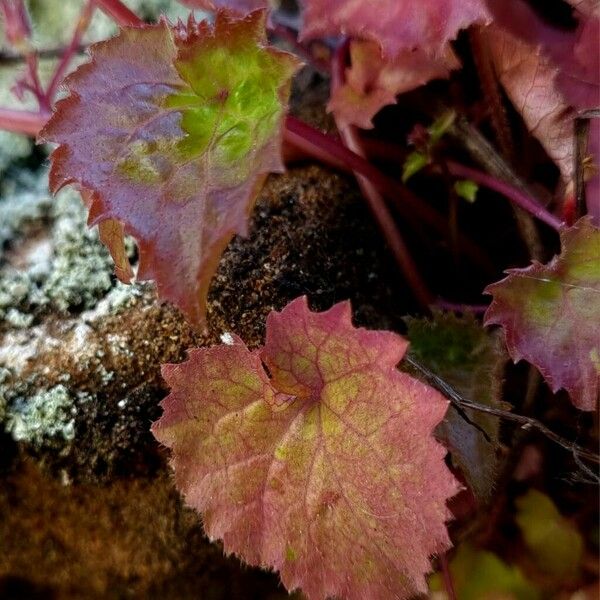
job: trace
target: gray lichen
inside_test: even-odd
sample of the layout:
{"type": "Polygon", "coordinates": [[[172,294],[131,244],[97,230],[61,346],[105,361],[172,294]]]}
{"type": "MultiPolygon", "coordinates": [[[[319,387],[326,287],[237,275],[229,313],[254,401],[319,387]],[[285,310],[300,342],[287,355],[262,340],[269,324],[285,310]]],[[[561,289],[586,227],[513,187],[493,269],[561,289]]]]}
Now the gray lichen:
{"type": "MultiPolygon", "coordinates": [[[[78,193],[71,189],[64,190],[53,200],[47,189],[47,173],[43,171],[34,177],[21,170],[16,181],[10,180],[2,185],[0,203],[0,302],[0,318],[13,327],[27,327],[33,320],[33,316],[40,308],[47,307],[63,312],[92,309],[108,295],[107,312],[117,312],[128,305],[132,299],[140,296],[143,288],[137,285],[125,286],[116,281],[113,275],[114,265],[108,252],[98,239],[97,230],[87,228],[86,219],[87,211],[78,193]],[[47,238],[28,250],[26,267],[17,268],[6,261],[2,264],[2,245],[18,248],[26,241],[28,228],[37,222],[44,224],[47,238]]],[[[133,242],[128,241],[128,251],[132,254],[134,250],[133,242]]]]}
{"type": "Polygon", "coordinates": [[[15,441],[24,442],[39,447],[51,441],[70,442],[75,436],[74,417],[76,410],[74,401],[65,386],[58,385],[45,391],[41,391],[30,397],[18,396],[9,401],[5,401],[5,430],[12,436],[15,441]]]}
{"type": "Polygon", "coordinates": [[[86,226],[86,211],[77,193],[71,190],[65,190],[56,199],[53,209],[55,221],[52,233],[54,244],[54,258],[52,262],[52,271],[41,289],[57,309],[66,311],[74,307],[89,309],[95,305],[99,298],[103,297],[113,284],[112,274],[114,269],[112,261],[105,247],[99,242],[97,231],[86,226]]]}

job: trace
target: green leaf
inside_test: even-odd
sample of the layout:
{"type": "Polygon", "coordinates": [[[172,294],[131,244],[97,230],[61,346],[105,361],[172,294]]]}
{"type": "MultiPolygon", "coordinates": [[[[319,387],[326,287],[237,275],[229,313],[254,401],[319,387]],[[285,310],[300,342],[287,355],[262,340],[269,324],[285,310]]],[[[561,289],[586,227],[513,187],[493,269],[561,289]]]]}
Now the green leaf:
{"type": "Polygon", "coordinates": [[[476,198],[479,188],[478,184],[470,180],[461,180],[455,182],[454,189],[458,196],[462,198],[471,203],[475,202],[476,198]]]}
{"type": "Polygon", "coordinates": [[[408,155],[403,165],[402,182],[405,183],[415,174],[431,162],[429,158],[426,154],[415,151],[408,155]]]}
{"type": "Polygon", "coordinates": [[[516,519],[526,544],[532,553],[539,568],[543,571],[554,576],[561,581],[576,577],[579,571],[583,552],[583,540],[575,526],[562,516],[553,502],[547,495],[532,489],[516,500],[517,512],[516,519]]]}
{"type": "MultiPolygon", "coordinates": [[[[450,571],[458,600],[538,600],[541,596],[534,586],[528,581],[518,567],[506,563],[493,553],[488,551],[477,549],[469,544],[463,544],[458,550],[450,565],[450,571]]],[[[430,578],[430,589],[434,592],[444,590],[443,579],[439,573],[430,578]]]]}
{"type": "Polygon", "coordinates": [[[454,110],[450,110],[445,112],[433,122],[428,129],[431,145],[435,145],[445,134],[453,124],[456,118],[456,114],[454,110]]]}

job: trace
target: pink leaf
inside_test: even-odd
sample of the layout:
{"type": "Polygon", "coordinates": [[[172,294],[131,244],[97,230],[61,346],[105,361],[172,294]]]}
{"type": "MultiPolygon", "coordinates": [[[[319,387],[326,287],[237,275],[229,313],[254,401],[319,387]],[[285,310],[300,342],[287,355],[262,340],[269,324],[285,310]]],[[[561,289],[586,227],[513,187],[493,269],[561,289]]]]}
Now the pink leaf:
{"type": "MultiPolygon", "coordinates": [[[[528,5],[521,0],[514,0],[508,3],[503,0],[488,0],[496,27],[489,28],[496,52],[496,62],[508,94],[530,128],[560,168],[564,184],[572,181],[573,165],[573,119],[577,111],[600,107],[600,4],[594,0],[572,0],[571,4],[580,10],[578,28],[574,31],[559,30],[542,21],[528,5]],[[513,70],[519,54],[524,63],[511,74],[506,65],[512,61],[513,70]],[[507,55],[513,58],[507,62],[507,55]]],[[[594,118],[590,133],[589,153],[596,168],[592,169],[587,188],[587,210],[596,224],[600,224],[600,174],[597,167],[600,163],[598,121],[594,118]]]]}
{"type": "Polygon", "coordinates": [[[587,218],[561,232],[562,252],[547,265],[536,263],[527,268],[510,270],[507,278],[488,287],[486,291],[493,295],[493,301],[486,314],[486,324],[499,324],[504,328],[508,350],[515,362],[524,358],[537,367],[555,392],[562,388],[568,391],[575,406],[583,410],[595,410],[600,388],[600,230],[592,226],[587,218]]]}
{"type": "Polygon", "coordinates": [[[548,154],[558,166],[565,182],[569,182],[572,178],[573,166],[573,114],[556,84],[558,69],[543,52],[540,47],[531,46],[496,26],[489,26],[485,30],[496,71],[501,82],[512,103],[521,115],[530,132],[538,139],[548,154]]]}
{"type": "Polygon", "coordinates": [[[445,501],[455,493],[459,486],[444,464],[444,449],[432,438],[432,431],[444,415],[448,403],[435,391],[395,368],[407,349],[407,341],[394,333],[353,328],[349,303],[340,303],[324,313],[310,313],[305,297],[268,316],[265,348],[251,353],[238,338],[232,345],[192,350],[186,363],[164,366],[163,374],[172,391],[162,404],[165,414],[152,428],[157,439],[171,448],[176,483],[189,504],[201,512],[208,536],[223,539],[225,551],[235,553],[251,564],[277,569],[287,589],[302,588],[310,599],[333,597],[373,600],[408,597],[427,590],[424,574],[430,570],[429,555],[446,550],[450,544],[444,522],[450,516],[445,501]]]}
{"type": "Polygon", "coordinates": [[[440,57],[431,57],[420,50],[402,52],[393,58],[387,59],[383,57],[379,45],[371,41],[354,40],[350,45],[351,67],[347,70],[345,84],[334,91],[330,100],[328,107],[341,121],[367,129],[373,127],[372,119],[379,110],[387,105],[395,103],[397,95],[411,90],[433,79],[447,77],[452,69],[460,68],[460,64],[449,45],[440,57]]]}
{"type": "Polygon", "coordinates": [[[255,12],[242,20],[220,11],[213,28],[205,22],[169,27],[166,23],[140,28],[124,28],[116,38],[95,45],[91,50],[92,61],[80,68],[66,81],[71,95],[59,102],[55,113],[40,136],[59,145],[52,156],[51,185],[54,192],[73,181],[92,194],[92,225],[112,218],[137,239],[140,251],[139,278],[156,279],[160,296],[177,304],[195,325],[203,324],[207,289],[221,253],[235,233],[245,234],[248,215],[266,173],[283,170],[281,155],[281,123],[289,93],[290,78],[299,63],[290,55],[265,46],[264,12],[255,12]]]}
{"type": "Polygon", "coordinates": [[[192,8],[215,11],[224,8],[232,10],[244,15],[246,15],[255,10],[268,8],[270,4],[269,0],[178,0],[180,3],[192,8]]]}
{"type": "Polygon", "coordinates": [[[379,0],[375,3],[351,0],[304,0],[305,10],[302,37],[306,39],[327,36],[348,35],[377,42],[381,46],[384,56],[394,57],[403,51],[419,48],[432,56],[445,52],[447,42],[455,38],[460,30],[476,22],[482,23],[489,21],[489,13],[484,0],[379,0]]]}

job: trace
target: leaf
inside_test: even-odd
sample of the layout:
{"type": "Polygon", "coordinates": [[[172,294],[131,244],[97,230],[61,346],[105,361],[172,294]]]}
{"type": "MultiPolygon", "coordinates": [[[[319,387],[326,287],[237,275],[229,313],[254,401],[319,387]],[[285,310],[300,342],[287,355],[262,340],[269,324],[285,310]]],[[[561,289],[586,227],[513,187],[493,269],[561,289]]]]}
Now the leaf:
{"type": "Polygon", "coordinates": [[[564,182],[571,182],[573,171],[573,113],[557,86],[558,67],[550,61],[540,46],[534,46],[522,41],[506,31],[495,26],[490,26],[484,30],[496,71],[500,81],[512,103],[523,119],[529,130],[538,140],[559,168],[564,182]]]}
{"type": "Polygon", "coordinates": [[[600,230],[592,225],[588,219],[582,219],[572,227],[561,230],[562,253],[546,265],[535,262],[528,268],[507,270],[508,277],[484,290],[494,298],[485,316],[487,325],[497,324],[503,327],[509,353],[515,362],[524,358],[538,368],[554,392],[562,388],[568,391],[575,406],[582,410],[595,410],[600,384],[600,230]]]}
{"type": "Polygon", "coordinates": [[[412,151],[406,158],[402,170],[402,182],[405,183],[414,175],[420,171],[430,163],[430,157],[422,152],[412,151]]]}
{"type": "MultiPolygon", "coordinates": [[[[124,283],[130,283],[134,274],[126,251],[125,242],[125,234],[123,225],[118,220],[112,219],[107,219],[98,223],[99,239],[108,249],[115,264],[115,274],[120,281],[124,283]]],[[[94,194],[86,190],[82,190],[81,194],[83,200],[89,211],[89,215],[88,220],[92,222],[99,216],[93,213],[99,208],[99,205],[93,201],[94,194]]]]}
{"type": "Polygon", "coordinates": [[[243,15],[247,15],[253,11],[267,8],[274,2],[267,0],[177,0],[182,4],[191,8],[196,8],[205,10],[216,11],[223,8],[238,12],[243,15]]]}
{"type": "Polygon", "coordinates": [[[459,180],[454,183],[454,189],[457,195],[465,200],[470,203],[474,203],[476,199],[479,188],[478,184],[471,180],[459,180]]]}
{"type": "MultiPolygon", "coordinates": [[[[507,564],[495,554],[489,551],[478,549],[466,542],[460,546],[450,565],[450,571],[457,598],[461,600],[538,600],[541,596],[532,583],[527,580],[518,566],[507,564]]],[[[443,581],[441,575],[437,574],[432,577],[431,586],[432,591],[438,591],[443,589],[443,581]]]]}
{"type": "Polygon", "coordinates": [[[267,320],[266,345],[260,352],[250,352],[238,338],[233,345],[191,350],[187,363],[163,366],[163,374],[172,391],[163,402],[164,415],[152,428],[157,439],[171,448],[176,483],[188,503],[201,512],[208,536],[223,539],[225,551],[237,554],[249,563],[277,569],[287,589],[302,588],[310,599],[337,596],[350,599],[407,598],[426,589],[424,574],[430,569],[429,556],[450,546],[444,522],[450,516],[445,502],[459,487],[443,462],[445,451],[430,434],[445,414],[447,403],[437,392],[396,369],[408,343],[395,333],[353,328],[349,302],[340,303],[324,313],[310,313],[305,297],[296,299],[279,313],[272,311],[267,320]]]}
{"type": "MultiPolygon", "coordinates": [[[[409,355],[450,385],[464,398],[487,406],[500,407],[502,371],[506,356],[501,350],[501,341],[498,336],[488,334],[470,313],[460,317],[454,314],[435,311],[432,318],[405,318],[408,329],[407,336],[410,342],[409,355]]],[[[495,417],[466,409],[465,413],[471,424],[451,406],[444,419],[435,432],[449,449],[454,463],[460,468],[475,497],[484,504],[489,500],[494,487],[498,460],[499,436],[499,420],[495,417]]]]}
{"type": "Polygon", "coordinates": [[[598,35],[600,24],[600,4],[594,0],[586,1],[571,0],[570,4],[577,8],[578,25],[575,30],[555,28],[543,21],[523,0],[514,0],[510,3],[500,0],[489,0],[489,5],[497,25],[527,44],[541,48],[558,69],[557,83],[560,90],[569,104],[580,110],[597,108],[600,103],[600,41],[598,35]]]}
{"type": "Polygon", "coordinates": [[[265,46],[264,12],[255,12],[241,20],[221,11],[216,17],[214,28],[205,22],[169,27],[166,23],[140,28],[124,28],[117,37],[92,47],[92,61],[81,67],[66,80],[70,95],[60,103],[40,137],[60,145],[52,154],[51,186],[54,192],[73,181],[93,195],[91,225],[114,218],[136,239],[140,250],[139,278],[157,280],[159,295],[180,307],[194,324],[203,325],[207,290],[222,251],[235,233],[245,234],[249,212],[266,173],[283,170],[281,155],[281,124],[289,92],[290,78],[299,64],[291,55],[265,46]]]}
{"type": "Polygon", "coordinates": [[[563,584],[565,579],[577,578],[583,554],[583,540],[578,530],[566,519],[562,516],[553,502],[548,496],[536,490],[532,489],[516,500],[517,514],[515,518],[524,538],[526,544],[534,556],[536,563],[541,570],[554,576],[563,584]]]}
{"type": "MultiPolygon", "coordinates": [[[[578,27],[573,31],[556,28],[541,20],[531,7],[521,0],[513,0],[509,4],[503,0],[488,0],[488,5],[494,17],[495,30],[501,29],[509,44],[516,39],[519,43],[514,51],[530,57],[523,62],[529,65],[529,75],[522,67],[520,78],[508,84],[507,91],[517,110],[521,112],[525,121],[551,157],[556,160],[565,183],[571,182],[573,167],[572,144],[574,111],[569,111],[570,106],[580,111],[600,106],[600,42],[598,35],[600,24],[600,4],[594,0],[574,0],[570,2],[580,10],[578,27]],[[539,71],[535,64],[539,56],[539,71]]],[[[600,204],[597,200],[600,192],[600,171],[596,170],[589,178],[587,186],[587,208],[596,225],[600,225],[600,204]]],[[[600,163],[600,152],[599,148],[600,130],[597,119],[593,119],[589,139],[589,151],[596,166],[600,163]]]]}
{"type": "Polygon", "coordinates": [[[484,0],[423,0],[419,2],[412,0],[379,0],[376,4],[351,0],[304,0],[304,28],[301,34],[303,39],[331,36],[346,35],[379,43],[385,57],[397,57],[401,52],[419,49],[432,56],[443,55],[446,51],[448,42],[456,37],[460,29],[465,28],[476,22],[481,23],[489,21],[489,13],[484,0]]]}
{"type": "Polygon", "coordinates": [[[448,44],[440,57],[431,57],[421,50],[410,51],[406,50],[391,58],[384,57],[378,44],[372,41],[354,40],[350,44],[351,67],[346,70],[345,84],[334,90],[328,105],[328,110],[334,112],[340,120],[366,129],[373,128],[372,119],[382,107],[396,103],[396,96],[416,88],[433,79],[448,77],[451,70],[459,68],[460,63],[448,44]]]}

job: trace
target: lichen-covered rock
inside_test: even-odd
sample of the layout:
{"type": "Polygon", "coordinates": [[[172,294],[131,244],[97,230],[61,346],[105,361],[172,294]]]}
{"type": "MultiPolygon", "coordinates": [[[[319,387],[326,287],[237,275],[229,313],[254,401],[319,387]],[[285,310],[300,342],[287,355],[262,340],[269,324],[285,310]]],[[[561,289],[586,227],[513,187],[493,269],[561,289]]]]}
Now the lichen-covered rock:
{"type": "Polygon", "coordinates": [[[9,402],[5,412],[5,428],[12,436],[15,441],[25,442],[34,446],[39,447],[55,438],[59,438],[66,442],[70,442],[75,437],[74,420],[75,407],[73,399],[64,385],[58,385],[48,390],[41,391],[30,397],[16,397],[9,402]]]}

